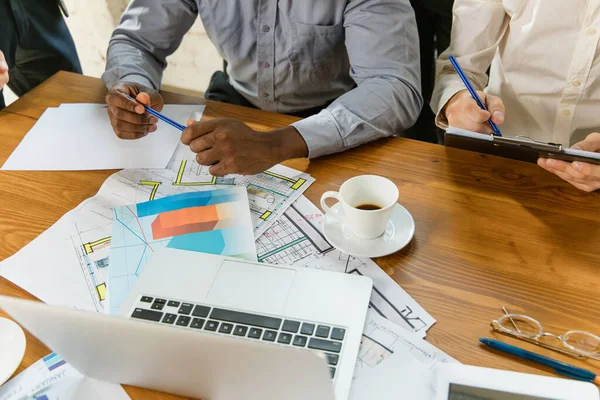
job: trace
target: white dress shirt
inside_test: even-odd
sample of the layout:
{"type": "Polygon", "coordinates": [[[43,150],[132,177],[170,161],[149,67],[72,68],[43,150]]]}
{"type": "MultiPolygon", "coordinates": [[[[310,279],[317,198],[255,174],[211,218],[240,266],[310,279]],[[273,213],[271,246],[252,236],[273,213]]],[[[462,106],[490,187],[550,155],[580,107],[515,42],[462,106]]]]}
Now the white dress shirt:
{"type": "Polygon", "coordinates": [[[505,123],[499,127],[505,135],[525,135],[537,140],[571,145],[584,139],[588,133],[600,130],[600,61],[598,54],[600,31],[600,0],[455,0],[451,47],[441,55],[437,66],[438,76],[431,104],[432,109],[437,113],[436,122],[442,128],[447,127],[447,120],[439,112],[456,92],[466,88],[448,61],[448,55],[455,55],[471,82],[479,89],[500,97],[506,106],[505,123]],[[491,64],[489,82],[486,73],[491,64]]]}

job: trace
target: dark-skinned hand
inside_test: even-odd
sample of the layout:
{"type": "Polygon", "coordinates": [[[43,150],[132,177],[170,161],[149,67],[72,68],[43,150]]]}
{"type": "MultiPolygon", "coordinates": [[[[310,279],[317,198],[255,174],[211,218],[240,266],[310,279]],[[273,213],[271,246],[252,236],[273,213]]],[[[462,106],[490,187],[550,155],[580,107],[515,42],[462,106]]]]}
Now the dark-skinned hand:
{"type": "Polygon", "coordinates": [[[181,139],[183,143],[189,145],[191,150],[196,153],[196,160],[200,165],[211,166],[209,172],[215,176],[223,176],[229,174],[235,174],[250,175],[260,173],[285,160],[292,158],[306,157],[308,153],[307,145],[297,130],[291,126],[266,132],[255,131],[241,121],[234,119],[212,119],[214,120],[196,122],[192,120],[188,121],[188,126],[184,131],[181,139]]]}
{"type": "Polygon", "coordinates": [[[137,139],[157,130],[157,125],[158,119],[146,113],[142,105],[125,97],[124,93],[134,98],[138,101],[160,112],[164,106],[164,102],[162,97],[156,90],[142,86],[136,83],[118,82],[110,88],[105,98],[108,108],[108,113],[111,124],[117,136],[122,139],[137,139]]]}

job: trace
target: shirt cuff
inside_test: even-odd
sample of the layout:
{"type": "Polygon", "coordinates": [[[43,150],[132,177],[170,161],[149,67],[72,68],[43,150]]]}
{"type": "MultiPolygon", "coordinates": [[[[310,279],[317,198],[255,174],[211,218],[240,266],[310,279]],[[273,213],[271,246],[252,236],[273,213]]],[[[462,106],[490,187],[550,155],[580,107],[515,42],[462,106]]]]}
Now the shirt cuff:
{"type": "Polygon", "coordinates": [[[306,142],[309,151],[308,158],[314,158],[325,155],[342,151],[345,147],[339,129],[331,112],[325,109],[318,114],[309,117],[292,124],[298,131],[306,142]]]}
{"type": "Polygon", "coordinates": [[[153,89],[158,90],[152,83],[149,79],[144,76],[135,74],[131,74],[120,77],[114,69],[103,72],[102,79],[106,85],[109,89],[118,82],[125,82],[136,83],[145,87],[153,89]]]}
{"type": "Polygon", "coordinates": [[[433,110],[437,110],[435,118],[435,125],[442,129],[447,129],[449,125],[446,117],[443,112],[447,103],[454,95],[460,91],[467,89],[462,85],[454,85],[445,89],[441,96],[438,104],[429,104],[433,110]]]}

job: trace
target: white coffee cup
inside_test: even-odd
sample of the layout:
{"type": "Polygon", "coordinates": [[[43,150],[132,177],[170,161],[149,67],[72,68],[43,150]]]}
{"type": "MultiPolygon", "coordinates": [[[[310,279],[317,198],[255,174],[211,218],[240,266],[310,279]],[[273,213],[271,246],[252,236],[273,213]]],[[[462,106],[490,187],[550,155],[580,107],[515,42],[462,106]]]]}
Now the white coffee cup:
{"type": "Polygon", "coordinates": [[[324,211],[341,222],[349,225],[354,235],[363,239],[375,239],[384,233],[398,199],[399,193],[397,186],[389,179],[374,175],[362,175],[350,179],[343,183],[338,192],[332,191],[325,192],[321,198],[321,206],[324,211]],[[336,198],[341,204],[342,213],[339,207],[332,209],[326,203],[327,198],[336,198]],[[380,207],[379,209],[369,210],[356,208],[365,205],[372,205],[380,207]]]}

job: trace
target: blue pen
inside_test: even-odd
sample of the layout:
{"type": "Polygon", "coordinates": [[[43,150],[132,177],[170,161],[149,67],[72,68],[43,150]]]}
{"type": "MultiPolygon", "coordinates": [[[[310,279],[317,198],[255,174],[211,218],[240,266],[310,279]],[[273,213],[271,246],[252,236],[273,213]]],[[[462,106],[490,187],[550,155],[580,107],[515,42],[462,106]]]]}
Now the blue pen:
{"type": "MultiPolygon", "coordinates": [[[[449,60],[457,73],[463,82],[469,92],[480,108],[485,111],[488,111],[486,107],[470,82],[454,56],[450,54],[449,60]]],[[[502,136],[500,130],[496,124],[489,118],[488,123],[492,129],[495,135],[502,136]]]]}
{"type": "Polygon", "coordinates": [[[149,107],[137,101],[137,100],[130,96],[126,94],[121,92],[124,96],[133,101],[143,106],[146,112],[164,122],[165,122],[172,126],[181,131],[183,131],[186,127],[167,117],[163,115],[149,107]]]}
{"type": "Polygon", "coordinates": [[[484,344],[494,349],[543,365],[550,367],[558,374],[574,379],[591,382],[600,385],[600,377],[590,371],[549,358],[508,344],[491,339],[484,338],[480,338],[479,341],[484,344]]]}

